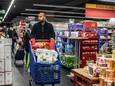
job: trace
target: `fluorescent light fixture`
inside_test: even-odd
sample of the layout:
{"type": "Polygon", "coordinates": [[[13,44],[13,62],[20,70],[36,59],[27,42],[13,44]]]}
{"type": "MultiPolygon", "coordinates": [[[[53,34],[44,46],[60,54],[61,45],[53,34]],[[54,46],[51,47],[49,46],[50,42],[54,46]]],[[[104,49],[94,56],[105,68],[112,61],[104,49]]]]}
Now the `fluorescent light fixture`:
{"type": "Polygon", "coordinates": [[[33,6],[37,6],[46,7],[55,8],[59,8],[63,9],[61,8],[66,9],[72,9],[79,10],[77,9],[81,10],[85,10],[85,8],[77,7],[65,6],[53,5],[40,4],[33,4],[33,6]]]}
{"type": "MultiPolygon", "coordinates": [[[[71,16],[59,15],[47,15],[47,17],[61,17],[74,18],[79,18],[76,16],[71,16]]],[[[21,15],[32,16],[37,16],[38,14],[26,13],[20,13],[21,15]]],[[[78,17],[81,18],[83,17],[78,17]]]]}
{"type": "MultiPolygon", "coordinates": [[[[72,18],[80,18],[93,19],[103,19],[108,20],[110,18],[95,18],[97,17],[93,18],[87,17],[88,18],[84,17],[75,16],[71,16],[59,15],[46,15],[49,17],[59,17],[72,18]]],[[[37,16],[39,14],[26,13],[20,13],[21,15],[30,16],[37,16]]]]}
{"type": "Polygon", "coordinates": [[[37,12],[41,11],[51,13],[56,13],[69,14],[76,14],[77,16],[77,14],[81,15],[85,14],[83,13],[71,12],[59,11],[47,10],[42,10],[30,9],[25,9],[25,11],[32,11],[37,12]]]}
{"type": "Polygon", "coordinates": [[[31,16],[29,15],[33,16],[37,16],[38,14],[26,13],[19,13],[22,15],[31,16]]]}
{"type": "Polygon", "coordinates": [[[99,1],[110,2],[115,2],[115,0],[97,0],[99,1]]]}
{"type": "Polygon", "coordinates": [[[7,16],[11,8],[14,3],[15,0],[12,0],[6,12],[2,21],[3,22],[7,16]]]}

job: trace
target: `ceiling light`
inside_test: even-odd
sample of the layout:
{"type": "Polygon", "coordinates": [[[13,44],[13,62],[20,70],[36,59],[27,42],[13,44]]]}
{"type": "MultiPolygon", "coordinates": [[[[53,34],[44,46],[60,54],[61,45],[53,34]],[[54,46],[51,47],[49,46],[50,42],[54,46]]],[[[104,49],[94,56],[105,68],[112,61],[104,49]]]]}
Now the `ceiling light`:
{"type": "Polygon", "coordinates": [[[26,13],[21,13],[19,14],[24,15],[31,16],[29,15],[33,16],[37,16],[38,14],[26,13]]]}
{"type": "MultiPolygon", "coordinates": [[[[92,19],[101,19],[108,20],[110,18],[95,18],[97,17],[93,18],[88,17],[90,18],[86,17],[88,18],[84,17],[75,16],[71,16],[59,15],[46,15],[49,17],[59,17],[72,18],[77,18],[75,19],[79,18],[92,19]]],[[[26,13],[20,13],[21,15],[30,16],[37,16],[39,14],[26,13]]]]}
{"type": "Polygon", "coordinates": [[[115,2],[115,0],[97,0],[99,1],[110,2],[115,2]]]}
{"type": "Polygon", "coordinates": [[[30,9],[25,9],[25,11],[32,11],[36,12],[40,11],[43,12],[41,11],[51,13],[56,13],[69,14],[76,14],[77,16],[77,14],[81,15],[85,14],[83,13],[71,12],[59,11],[47,10],[42,10],[30,9]]]}
{"type": "Polygon", "coordinates": [[[2,21],[3,22],[7,16],[11,8],[14,3],[15,0],[12,0],[6,12],[2,21]]]}
{"type": "Polygon", "coordinates": [[[81,10],[85,10],[85,8],[77,7],[65,6],[53,5],[40,4],[32,4],[35,6],[48,7],[49,7],[53,8],[51,7],[55,8],[59,8],[63,9],[61,8],[66,9],[74,9],[79,10],[77,9],[81,10]]]}
{"type": "MultiPolygon", "coordinates": [[[[71,16],[59,15],[47,15],[47,17],[58,17],[71,18],[86,18],[84,17],[71,16]]],[[[20,13],[21,15],[30,16],[37,16],[38,14],[26,13],[20,13]]]]}

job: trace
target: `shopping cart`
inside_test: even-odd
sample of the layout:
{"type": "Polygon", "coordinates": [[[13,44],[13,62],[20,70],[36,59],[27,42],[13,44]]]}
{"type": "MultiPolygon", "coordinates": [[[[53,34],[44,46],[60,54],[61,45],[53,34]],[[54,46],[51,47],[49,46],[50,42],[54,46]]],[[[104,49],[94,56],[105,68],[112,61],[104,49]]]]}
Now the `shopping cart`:
{"type": "Polygon", "coordinates": [[[56,84],[59,84],[60,83],[61,73],[61,65],[60,60],[56,61],[55,63],[49,64],[43,64],[39,63],[36,61],[36,57],[31,47],[30,48],[30,58],[31,56],[30,61],[30,72],[31,80],[29,82],[30,86],[32,86],[34,81],[35,84],[39,84],[43,86],[46,84],[51,84],[53,86],[56,84]]]}

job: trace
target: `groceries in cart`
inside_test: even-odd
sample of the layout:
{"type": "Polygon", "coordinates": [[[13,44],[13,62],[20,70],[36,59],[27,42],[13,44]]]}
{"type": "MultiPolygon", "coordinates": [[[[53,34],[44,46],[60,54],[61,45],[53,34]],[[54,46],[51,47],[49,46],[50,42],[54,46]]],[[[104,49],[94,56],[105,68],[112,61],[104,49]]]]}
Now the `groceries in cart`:
{"type": "Polygon", "coordinates": [[[42,49],[38,49],[36,50],[35,51],[35,55],[38,57],[36,59],[38,63],[48,64],[55,63],[58,59],[57,60],[58,54],[55,50],[42,49]]]}
{"type": "Polygon", "coordinates": [[[54,39],[46,40],[39,40],[31,39],[32,49],[44,48],[49,49],[54,49],[55,47],[55,40],[54,39]]]}

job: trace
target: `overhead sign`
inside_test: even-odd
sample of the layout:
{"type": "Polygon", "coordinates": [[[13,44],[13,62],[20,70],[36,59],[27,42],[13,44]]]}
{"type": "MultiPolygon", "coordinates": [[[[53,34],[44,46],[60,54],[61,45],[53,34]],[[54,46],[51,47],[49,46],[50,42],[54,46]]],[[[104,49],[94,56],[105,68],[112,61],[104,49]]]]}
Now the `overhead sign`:
{"type": "Polygon", "coordinates": [[[115,6],[105,5],[93,4],[86,4],[86,8],[88,8],[98,9],[109,10],[115,10],[115,6]]]}
{"type": "Polygon", "coordinates": [[[86,17],[91,18],[115,18],[115,6],[104,5],[94,4],[86,4],[85,15],[86,17]]]}

